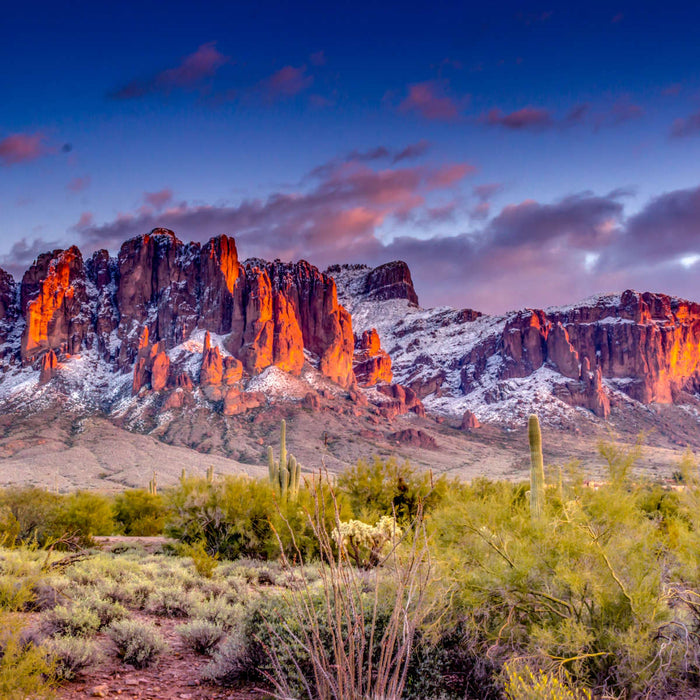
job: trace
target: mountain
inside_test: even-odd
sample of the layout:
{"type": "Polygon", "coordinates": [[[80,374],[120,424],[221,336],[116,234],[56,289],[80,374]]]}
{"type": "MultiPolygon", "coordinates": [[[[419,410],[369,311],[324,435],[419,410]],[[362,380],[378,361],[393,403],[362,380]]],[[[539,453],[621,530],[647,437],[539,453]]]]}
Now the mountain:
{"type": "MultiPolygon", "coordinates": [[[[292,422],[292,448],[310,466],[322,461],[332,470],[363,455],[394,453],[435,469],[472,473],[477,469],[506,476],[521,465],[521,454],[493,461],[534,410],[557,435],[557,449],[564,458],[583,440],[611,431],[629,439],[637,430],[651,430],[656,465],[668,464],[669,453],[686,445],[696,446],[700,383],[700,305],[664,295],[629,291],[592,298],[571,307],[525,310],[490,317],[470,309],[421,309],[407,264],[397,260],[373,269],[359,265],[336,265],[323,272],[306,262],[239,260],[234,239],[221,235],[204,244],[184,243],[170,230],[157,229],[125,242],[115,259],[102,249],[85,260],[77,247],[41,254],[19,282],[0,270],[0,406],[3,410],[0,481],[15,481],[19,473],[43,483],[57,473],[77,445],[91,455],[87,462],[100,465],[106,482],[135,485],[144,476],[135,459],[132,471],[109,468],[97,441],[88,441],[82,426],[104,420],[130,445],[138,434],[174,449],[194,448],[193,470],[202,470],[201,457],[210,454],[222,472],[258,465],[283,416],[292,422]],[[56,435],[59,447],[42,453],[31,434],[56,435]]],[[[172,458],[149,445],[151,464],[173,479],[172,458]]],[[[81,483],[78,472],[67,485],[81,483]]]]}

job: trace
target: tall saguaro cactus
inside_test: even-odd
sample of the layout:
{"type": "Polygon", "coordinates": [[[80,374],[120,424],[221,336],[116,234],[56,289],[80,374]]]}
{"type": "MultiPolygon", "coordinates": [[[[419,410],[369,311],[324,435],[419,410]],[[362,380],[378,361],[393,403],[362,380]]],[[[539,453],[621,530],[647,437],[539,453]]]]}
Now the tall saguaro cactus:
{"type": "Polygon", "coordinates": [[[541,518],[544,505],[544,499],[545,483],[541,433],[539,421],[537,416],[533,414],[529,416],[528,425],[528,434],[529,440],[531,465],[530,476],[531,487],[530,492],[530,504],[531,516],[533,520],[537,520],[541,518]]]}
{"type": "Polygon", "coordinates": [[[153,474],[152,478],[149,482],[148,487],[148,491],[150,495],[155,496],[157,495],[157,479],[155,470],[153,470],[153,474]]]}
{"type": "Polygon", "coordinates": [[[299,488],[301,466],[293,455],[287,453],[286,444],[286,421],[282,420],[281,426],[280,447],[280,456],[279,461],[274,461],[274,454],[272,446],[268,446],[267,452],[268,456],[269,477],[271,484],[280,494],[284,498],[296,499],[299,488]]]}

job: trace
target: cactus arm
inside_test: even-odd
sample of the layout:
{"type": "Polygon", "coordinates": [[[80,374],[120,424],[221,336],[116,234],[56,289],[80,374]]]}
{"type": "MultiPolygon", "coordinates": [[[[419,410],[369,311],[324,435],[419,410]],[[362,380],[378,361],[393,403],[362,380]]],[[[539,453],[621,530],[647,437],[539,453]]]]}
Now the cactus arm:
{"type": "Polygon", "coordinates": [[[544,503],[544,490],[545,484],[543,458],[542,449],[541,432],[538,418],[535,414],[529,416],[528,425],[528,434],[530,450],[531,469],[530,474],[531,487],[530,494],[530,504],[531,516],[533,520],[538,520],[542,515],[544,503]]]}
{"type": "Polygon", "coordinates": [[[280,469],[281,470],[283,466],[287,466],[287,460],[286,435],[286,421],[283,419],[281,423],[280,455],[279,461],[280,469]]]}

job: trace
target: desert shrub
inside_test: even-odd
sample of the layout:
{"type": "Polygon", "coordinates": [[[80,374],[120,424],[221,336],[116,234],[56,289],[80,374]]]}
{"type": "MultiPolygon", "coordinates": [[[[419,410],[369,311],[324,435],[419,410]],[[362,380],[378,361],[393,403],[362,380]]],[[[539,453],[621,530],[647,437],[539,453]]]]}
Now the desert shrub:
{"type": "MultiPolygon", "coordinates": [[[[279,556],[278,533],[287,545],[291,545],[293,531],[297,547],[304,556],[315,556],[318,552],[318,544],[308,524],[306,513],[312,507],[312,497],[307,489],[301,489],[297,499],[284,500],[278,503],[268,480],[257,480],[242,476],[229,477],[212,484],[203,479],[186,479],[171,495],[172,515],[165,532],[188,545],[204,541],[206,550],[212,556],[217,554],[223,559],[233,560],[244,557],[255,559],[274,559],[279,556]]],[[[351,512],[342,497],[339,502],[343,519],[349,519],[351,512]]],[[[329,525],[334,521],[330,509],[326,514],[329,525]]]]}
{"type": "Polygon", "coordinates": [[[108,535],[113,534],[115,527],[111,500],[106,496],[95,492],[77,491],[60,499],[53,514],[52,531],[57,536],[66,533],[76,534],[84,544],[91,544],[93,535],[108,535]]]}
{"type": "Polygon", "coordinates": [[[59,636],[46,641],[43,645],[49,655],[52,665],[54,676],[58,681],[71,681],[82,671],[99,663],[100,656],[96,642],[82,638],[67,636],[59,636]]]}
{"type": "Polygon", "coordinates": [[[153,624],[134,620],[123,620],[112,624],[107,631],[110,638],[117,647],[117,654],[121,660],[138,668],[145,668],[155,661],[159,654],[163,652],[166,646],[165,642],[153,624]]]}
{"type": "Polygon", "coordinates": [[[184,590],[179,586],[172,586],[157,587],[151,594],[146,605],[146,609],[152,614],[165,617],[188,617],[195,605],[196,600],[191,592],[184,590]]]}
{"type": "Polygon", "coordinates": [[[369,525],[358,520],[352,520],[345,522],[340,522],[331,533],[336,545],[345,550],[355,566],[366,569],[377,566],[392,549],[401,537],[403,531],[397,525],[394,517],[383,515],[375,525],[369,525]]]}
{"type": "Polygon", "coordinates": [[[27,543],[35,541],[42,545],[55,535],[54,525],[55,512],[61,500],[60,496],[35,487],[12,487],[0,490],[0,501],[6,520],[10,522],[9,515],[12,516],[12,531],[15,535],[15,541],[27,543]]]}
{"type": "Polygon", "coordinates": [[[192,608],[192,617],[196,620],[206,621],[215,624],[227,631],[235,628],[239,628],[243,623],[245,617],[246,611],[243,605],[239,604],[231,604],[223,597],[219,597],[206,600],[199,603],[192,608]]]}
{"type": "Polygon", "coordinates": [[[219,563],[219,551],[212,555],[206,550],[206,544],[202,539],[194,543],[190,544],[186,544],[181,548],[180,555],[191,558],[195,569],[199,575],[207,578],[211,578],[219,563]]]}
{"type": "Polygon", "coordinates": [[[153,536],[161,534],[165,525],[168,513],[163,497],[159,494],[152,494],[142,489],[131,489],[119,493],[114,499],[114,517],[117,524],[125,535],[142,536],[153,536]]]}
{"type": "Polygon", "coordinates": [[[100,629],[109,625],[113,622],[124,618],[128,615],[128,611],[120,603],[101,596],[96,590],[89,590],[81,594],[77,599],[78,605],[94,612],[98,619],[100,629]]]}
{"type": "Polygon", "coordinates": [[[661,516],[651,516],[646,485],[628,481],[629,454],[611,449],[606,453],[612,465],[610,483],[597,490],[582,487],[578,480],[548,490],[543,519],[533,522],[522,486],[481,481],[451,489],[451,494],[432,517],[437,555],[454,584],[456,594],[450,616],[467,625],[479,651],[500,666],[513,657],[527,659],[533,668],[554,669],[564,667],[578,686],[592,688],[598,692],[631,695],[641,692],[657,692],[684,675],[686,647],[679,623],[685,615],[669,597],[669,584],[681,574],[668,534],[681,543],[687,528],[675,514],[675,504],[661,516]]]}
{"type": "Polygon", "coordinates": [[[199,654],[211,654],[226,635],[225,630],[216,623],[205,620],[196,620],[192,622],[178,626],[176,630],[183,640],[185,644],[199,654]]]}
{"type": "Polygon", "coordinates": [[[419,503],[425,513],[429,512],[440,503],[447,490],[448,482],[444,476],[434,479],[430,473],[418,472],[407,463],[399,465],[394,459],[384,460],[376,458],[371,463],[360,459],[356,465],[345,470],[338,478],[338,492],[347,496],[353,513],[358,517],[376,522],[382,515],[395,516],[401,521],[411,520],[416,515],[419,503]]]}
{"type": "Polygon", "coordinates": [[[97,632],[101,625],[99,615],[85,604],[71,604],[69,605],[60,605],[45,613],[42,622],[42,628],[46,634],[53,635],[83,637],[89,636],[97,632]]]}
{"type": "Polygon", "coordinates": [[[506,665],[506,677],[505,692],[507,700],[591,700],[592,696],[589,690],[573,688],[568,674],[564,672],[559,676],[539,670],[534,671],[527,666],[519,669],[514,665],[506,665]]]}
{"type": "Polygon", "coordinates": [[[242,632],[233,632],[219,647],[213,656],[212,661],[203,668],[201,674],[203,680],[227,686],[251,677],[258,677],[258,670],[249,655],[250,647],[250,640],[246,640],[242,632]]]}
{"type": "Polygon", "coordinates": [[[431,606],[429,591],[431,576],[430,560],[420,501],[417,505],[415,521],[407,531],[401,546],[397,543],[386,557],[384,566],[369,573],[356,569],[342,536],[334,543],[332,531],[327,522],[328,500],[333,508],[335,528],[340,528],[340,512],[332,489],[320,479],[309,489],[315,506],[307,514],[308,524],[317,542],[321,575],[318,584],[313,588],[303,580],[304,570],[295,564],[303,561],[302,553],[292,548],[288,550],[280,540],[281,562],[286,572],[301,577],[301,585],[290,587],[277,609],[262,615],[266,627],[252,637],[264,640],[270,670],[264,674],[280,696],[318,698],[401,697],[405,687],[417,630],[425,619],[431,606]]]}
{"type": "Polygon", "coordinates": [[[23,640],[21,623],[8,612],[0,611],[0,697],[6,700],[24,700],[29,697],[34,698],[46,698],[52,696],[53,676],[53,666],[45,651],[32,643],[23,640]]]}

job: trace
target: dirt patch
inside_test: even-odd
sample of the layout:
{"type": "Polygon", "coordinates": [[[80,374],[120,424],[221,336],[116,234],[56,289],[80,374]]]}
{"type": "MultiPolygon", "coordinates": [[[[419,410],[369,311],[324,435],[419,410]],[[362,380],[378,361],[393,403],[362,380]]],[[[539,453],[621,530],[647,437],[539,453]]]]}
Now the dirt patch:
{"type": "Polygon", "coordinates": [[[209,662],[209,658],[192,652],[182,642],[174,628],[183,621],[154,617],[140,614],[133,616],[143,621],[155,624],[168,644],[168,648],[153,665],[145,669],[137,669],[120,661],[111,640],[104,634],[96,635],[102,654],[102,663],[94,668],[87,670],[75,680],[62,686],[56,696],[62,700],[92,697],[112,698],[117,697],[127,700],[203,700],[207,699],[250,700],[262,700],[271,696],[251,685],[234,688],[225,688],[201,682],[199,678],[202,668],[209,662]]]}

